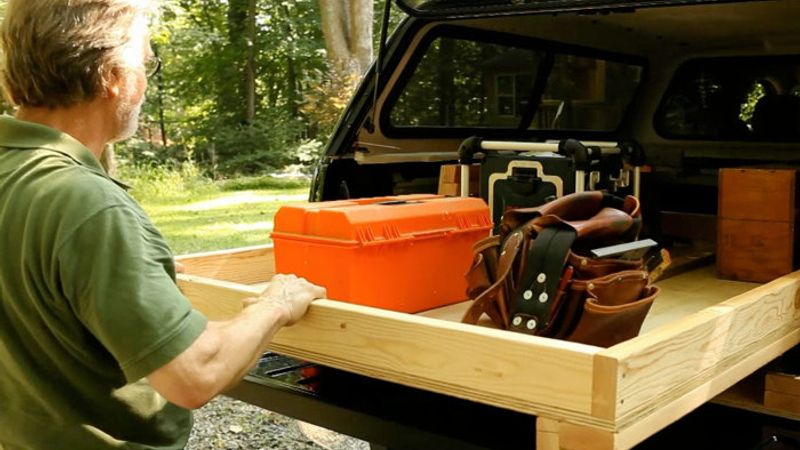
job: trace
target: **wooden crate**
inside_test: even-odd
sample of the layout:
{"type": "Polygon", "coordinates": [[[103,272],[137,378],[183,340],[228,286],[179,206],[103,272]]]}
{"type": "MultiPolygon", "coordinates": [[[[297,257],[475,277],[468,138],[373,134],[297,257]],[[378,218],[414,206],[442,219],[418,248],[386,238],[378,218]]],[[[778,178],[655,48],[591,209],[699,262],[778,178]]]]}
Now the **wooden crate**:
{"type": "Polygon", "coordinates": [[[765,282],[794,271],[797,251],[795,240],[797,201],[797,182],[795,169],[760,169],[736,168],[721,170],[719,180],[718,234],[717,243],[717,269],[720,277],[744,281],[765,282]]]}
{"type": "Polygon", "coordinates": [[[797,375],[771,371],[768,365],[745,379],[713,400],[716,403],[760,413],[793,420],[800,421],[800,379],[797,375]]]}
{"type": "Polygon", "coordinates": [[[800,416],[800,376],[795,374],[791,374],[776,372],[768,372],[765,377],[764,406],[769,409],[784,411],[788,413],[800,416]]]}
{"type": "MultiPolygon", "coordinates": [[[[326,300],[315,301],[299,324],[282,330],[275,336],[271,350],[357,373],[509,409],[536,415],[538,449],[615,449],[630,448],[722,392],[800,342],[800,271],[761,285],[716,279],[713,265],[658,282],[664,291],[654,303],[640,336],[607,349],[459,323],[466,302],[415,315],[326,300]]],[[[240,299],[259,293],[275,269],[271,247],[257,247],[180,258],[188,273],[179,275],[180,287],[197,308],[213,319],[228,319],[241,311],[240,299]]]]}
{"type": "MultiPolygon", "coordinates": [[[[461,165],[451,165],[449,164],[440,166],[440,173],[438,191],[438,195],[456,196],[460,196],[461,176],[461,165]]],[[[480,174],[480,164],[473,164],[470,168],[470,183],[469,192],[470,196],[479,196],[480,174]]]]}

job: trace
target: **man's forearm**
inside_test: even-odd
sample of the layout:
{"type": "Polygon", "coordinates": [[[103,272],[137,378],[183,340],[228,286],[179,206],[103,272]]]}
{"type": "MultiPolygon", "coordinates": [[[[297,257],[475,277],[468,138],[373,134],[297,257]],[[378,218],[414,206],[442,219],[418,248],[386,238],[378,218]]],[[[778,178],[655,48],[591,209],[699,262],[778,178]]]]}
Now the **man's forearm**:
{"type": "Polygon", "coordinates": [[[296,323],[305,313],[311,300],[325,298],[326,290],[292,274],[275,274],[261,296],[245,300],[246,307],[240,315],[230,321],[209,323],[206,329],[190,347],[163,367],[153,372],[148,378],[152,386],[170,402],[188,408],[197,408],[239,381],[254,364],[274,335],[282,326],[296,323]]]}
{"type": "Polygon", "coordinates": [[[206,329],[186,351],[161,368],[152,373],[148,378],[155,389],[171,402],[190,409],[201,406],[218,394],[238,383],[265,350],[272,337],[288,320],[287,313],[269,302],[258,302],[245,309],[240,315],[228,321],[210,322],[206,329]]]}
{"type": "Polygon", "coordinates": [[[256,363],[263,353],[276,332],[287,322],[284,312],[277,309],[273,305],[265,303],[256,303],[248,308],[241,314],[232,320],[223,322],[210,322],[209,326],[218,328],[220,345],[219,350],[208,362],[207,366],[212,367],[216,365],[221,376],[216,386],[217,390],[214,395],[225,391],[237,384],[256,363]]]}

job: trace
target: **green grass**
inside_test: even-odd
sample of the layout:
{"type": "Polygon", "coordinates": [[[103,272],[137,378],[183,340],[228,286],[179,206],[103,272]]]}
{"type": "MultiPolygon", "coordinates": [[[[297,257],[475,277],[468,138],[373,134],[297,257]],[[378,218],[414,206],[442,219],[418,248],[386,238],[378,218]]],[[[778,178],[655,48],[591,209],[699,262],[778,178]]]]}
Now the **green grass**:
{"type": "Polygon", "coordinates": [[[280,179],[269,177],[244,177],[220,181],[212,181],[202,176],[195,165],[187,163],[177,169],[159,166],[136,167],[132,166],[123,167],[118,176],[133,186],[131,193],[139,202],[165,237],[176,255],[207,251],[229,249],[270,243],[274,216],[280,206],[287,203],[306,202],[308,194],[308,181],[280,179]]]}
{"type": "Polygon", "coordinates": [[[307,201],[308,188],[295,188],[293,189],[263,189],[259,190],[204,192],[160,200],[152,197],[140,201],[140,203],[167,240],[176,255],[206,251],[228,249],[270,243],[274,216],[280,206],[287,203],[295,203],[307,201]]]}

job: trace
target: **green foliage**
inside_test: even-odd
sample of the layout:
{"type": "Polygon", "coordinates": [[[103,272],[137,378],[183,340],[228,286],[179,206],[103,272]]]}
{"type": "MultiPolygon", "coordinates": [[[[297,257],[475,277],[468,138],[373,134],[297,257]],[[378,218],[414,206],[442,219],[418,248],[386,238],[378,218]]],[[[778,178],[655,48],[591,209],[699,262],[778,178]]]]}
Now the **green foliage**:
{"type": "Polygon", "coordinates": [[[220,188],[202,175],[197,165],[189,161],[174,167],[151,164],[144,165],[126,164],[120,165],[117,177],[131,186],[131,194],[139,201],[146,201],[183,199],[202,194],[208,194],[219,192],[220,188]]]}
{"type": "MultiPolygon", "coordinates": [[[[146,100],[142,111],[140,133],[136,138],[117,144],[115,148],[123,168],[128,164],[131,173],[155,166],[163,166],[175,171],[188,161],[194,161],[199,171],[213,177],[268,173],[292,164],[308,165],[317,160],[294,152],[308,149],[307,142],[326,142],[358,80],[343,80],[329,72],[321,29],[320,0],[255,0],[255,15],[251,14],[250,0],[162,0],[160,19],[152,31],[151,41],[154,51],[162,60],[162,70],[150,80],[146,100]],[[247,93],[253,91],[254,111],[247,111],[247,93]]],[[[376,0],[375,30],[379,30],[384,0],[376,0]]],[[[395,27],[402,16],[395,5],[391,23],[395,27]]],[[[0,101],[0,112],[11,112],[11,106],[0,101]]],[[[7,0],[0,0],[0,13],[4,8],[7,0]]]]}
{"type": "Polygon", "coordinates": [[[120,165],[124,167],[130,165],[141,167],[160,166],[172,168],[180,167],[183,163],[191,160],[190,155],[187,154],[185,147],[178,145],[169,145],[166,147],[161,146],[149,140],[137,136],[128,140],[122,145],[115,146],[115,151],[117,159],[120,165]]]}
{"type": "Polygon", "coordinates": [[[313,128],[312,134],[322,136],[328,136],[333,130],[342,112],[349,102],[351,94],[355,89],[359,80],[354,74],[344,74],[330,67],[325,71],[318,71],[319,82],[307,91],[301,110],[313,128]]]}
{"type": "Polygon", "coordinates": [[[266,189],[308,189],[310,181],[306,178],[278,178],[270,176],[260,176],[258,177],[238,177],[227,180],[223,180],[217,183],[223,191],[263,190],[266,189]]]}
{"type": "MultiPolygon", "coordinates": [[[[391,112],[391,123],[401,126],[484,126],[488,111],[485,99],[485,88],[479,80],[483,80],[487,60],[494,56],[505,53],[506,49],[498,45],[443,37],[432,42],[429,48],[391,112]]],[[[535,67],[536,62],[531,60],[531,66],[535,67]]]]}
{"type": "Polygon", "coordinates": [[[760,98],[764,96],[766,93],[764,86],[760,83],[756,82],[751,87],[747,94],[745,101],[741,104],[739,118],[740,120],[749,125],[751,124],[753,114],[755,110],[755,106],[760,98]]]}
{"type": "MultiPolygon", "coordinates": [[[[326,55],[320,28],[319,0],[299,0],[295,1],[263,0],[256,2],[255,28],[251,30],[242,21],[250,16],[247,1],[167,0],[163,4],[160,24],[151,41],[163,62],[161,74],[151,79],[143,115],[140,137],[118,145],[118,151],[127,162],[141,165],[171,163],[175,164],[193,159],[204,173],[214,177],[228,177],[240,174],[250,175],[273,172],[289,164],[309,164],[293,153],[308,137],[324,141],[332,128],[330,116],[338,117],[344,104],[337,102],[332,113],[323,117],[308,115],[301,108],[309,92],[317,92],[327,77],[326,55]],[[248,70],[252,70],[255,105],[254,116],[249,116],[247,108],[248,70]],[[246,64],[251,54],[255,64],[246,64]]],[[[350,90],[336,94],[349,97],[350,90]]]]}
{"type": "Polygon", "coordinates": [[[203,160],[209,162],[215,175],[254,174],[275,171],[297,160],[291,151],[299,140],[304,126],[301,121],[291,117],[284,111],[274,109],[265,112],[265,114],[257,116],[254,123],[247,125],[212,122],[208,128],[208,139],[199,140],[197,150],[201,150],[198,156],[203,155],[203,160]]]}

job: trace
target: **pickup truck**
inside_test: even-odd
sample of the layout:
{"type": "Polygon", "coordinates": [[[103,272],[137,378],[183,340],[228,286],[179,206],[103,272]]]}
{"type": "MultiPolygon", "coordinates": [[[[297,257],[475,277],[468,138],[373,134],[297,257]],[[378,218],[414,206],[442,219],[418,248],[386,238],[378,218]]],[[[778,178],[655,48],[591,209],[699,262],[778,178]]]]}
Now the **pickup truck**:
{"type": "MultiPolygon", "coordinates": [[[[786,274],[755,282],[722,280],[714,274],[714,258],[719,248],[720,169],[747,167],[791,169],[800,158],[800,2],[795,0],[732,1],[714,0],[430,0],[388,0],[379,54],[339,121],[315,173],[309,200],[314,201],[437,192],[443,167],[460,163],[459,146],[472,136],[499,142],[636,142],[646,157],[639,173],[646,234],[672,250],[675,264],[693,270],[662,280],[666,298],[656,300],[659,311],[639,337],[606,349],[493,330],[445,321],[446,314],[415,317],[323,300],[313,304],[308,319],[277,336],[274,349],[231,395],[275,411],[367,440],[376,448],[418,449],[747,448],[782,439],[799,429],[797,410],[775,410],[745,386],[766,366],[800,343],[800,305],[796,305],[800,279],[791,260],[786,274]],[[389,12],[401,11],[405,18],[389,33],[389,12]],[[410,343],[424,334],[425,345],[410,343]],[[780,428],[782,438],[771,437],[780,428]]],[[[269,247],[184,258],[189,274],[181,278],[181,286],[200,309],[222,314],[235,312],[237,299],[256,289],[254,267],[273,264],[269,247]]],[[[794,230],[795,184],[786,189],[789,229],[777,246],[796,259],[794,230]]],[[[725,248],[745,248],[778,236],[764,230],[734,235],[725,248]]],[[[753,210],[766,214],[779,206],[756,203],[753,210]]]]}

